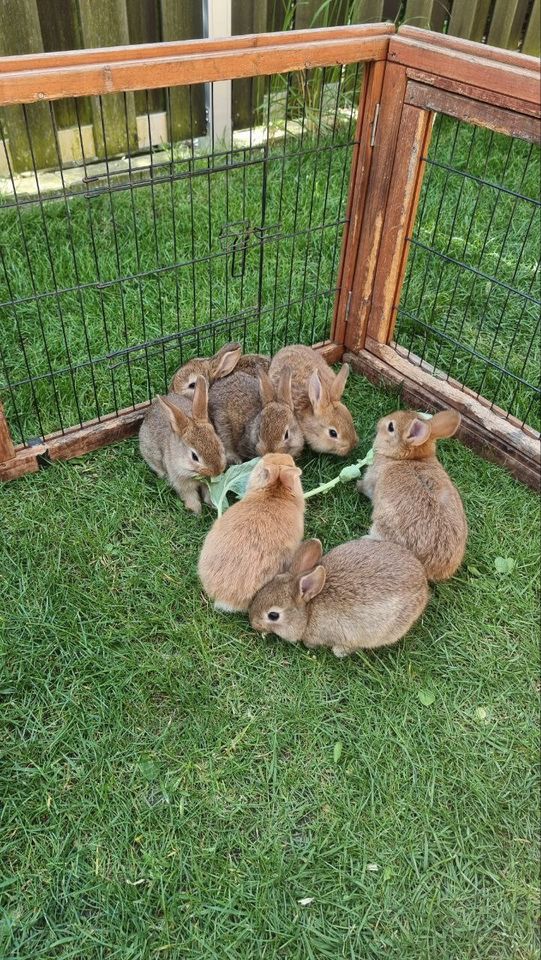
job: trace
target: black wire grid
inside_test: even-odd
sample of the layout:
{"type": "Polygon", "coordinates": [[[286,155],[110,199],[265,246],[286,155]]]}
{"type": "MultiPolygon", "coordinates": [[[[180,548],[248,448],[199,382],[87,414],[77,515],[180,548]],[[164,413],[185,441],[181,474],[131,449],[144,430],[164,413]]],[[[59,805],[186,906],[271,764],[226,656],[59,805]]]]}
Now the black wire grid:
{"type": "MultiPolygon", "coordinates": [[[[226,143],[214,131],[214,85],[189,87],[181,102],[173,89],[163,90],[168,143],[153,143],[156,128],[147,92],[145,114],[137,119],[149,142],[143,150],[133,146],[133,99],[116,94],[122,104],[112,131],[105,97],[94,103],[94,143],[101,142],[105,159],[88,156],[87,101],[74,99],[76,161],[62,162],[61,136],[53,107],[49,106],[50,133],[58,160],[56,177],[48,178],[37,171],[30,108],[21,107],[33,170],[19,178],[10,166],[0,194],[0,396],[16,443],[30,444],[37,438],[128,408],[165,391],[175,369],[192,356],[210,354],[230,339],[240,340],[246,350],[273,351],[290,342],[312,343],[328,337],[337,287],[337,272],[362,76],[362,66],[322,68],[250,81],[249,110],[253,125],[241,134],[231,132],[226,143]],[[110,154],[107,141],[119,143],[118,115],[123,123],[124,154],[110,154]],[[207,94],[206,130],[195,108],[207,94]],[[173,131],[188,123],[189,137],[174,143],[173,131]],[[174,116],[183,104],[184,116],[174,116]]],[[[1,138],[9,159],[5,128],[1,138]]]]}
{"type": "Polygon", "coordinates": [[[428,363],[440,378],[453,379],[520,421],[539,430],[540,422],[540,209],[540,153],[538,145],[485,130],[440,114],[436,121],[426,162],[427,167],[411,244],[408,266],[398,312],[395,342],[407,350],[411,361],[428,363]]]}

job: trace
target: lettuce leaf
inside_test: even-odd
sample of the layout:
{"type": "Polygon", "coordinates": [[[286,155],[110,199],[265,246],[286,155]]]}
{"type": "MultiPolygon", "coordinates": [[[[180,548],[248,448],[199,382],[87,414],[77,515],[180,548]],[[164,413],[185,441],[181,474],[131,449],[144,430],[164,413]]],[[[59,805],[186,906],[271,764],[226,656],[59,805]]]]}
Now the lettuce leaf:
{"type": "Polygon", "coordinates": [[[212,502],[220,517],[230,504],[228,498],[229,492],[234,494],[241,499],[246,490],[250,474],[262,458],[258,457],[244,463],[232,465],[221,475],[211,478],[202,478],[208,487],[212,502]]]}

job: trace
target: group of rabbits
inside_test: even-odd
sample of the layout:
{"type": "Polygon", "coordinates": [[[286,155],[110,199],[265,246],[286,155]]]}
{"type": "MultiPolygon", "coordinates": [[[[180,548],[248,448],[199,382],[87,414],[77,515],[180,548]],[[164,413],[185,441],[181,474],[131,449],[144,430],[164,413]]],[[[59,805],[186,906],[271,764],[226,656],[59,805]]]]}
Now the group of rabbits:
{"type": "Polygon", "coordinates": [[[468,530],[461,496],[436,457],[436,440],[454,435],[460,423],[460,414],[447,409],[426,420],[412,411],[398,411],[379,420],[374,445],[374,461],[356,486],[373,501],[372,521],[368,536],[340,545],[324,555],[319,539],[303,541],[305,500],[295,459],[307,443],[314,451],[347,455],[359,442],[351,414],[341,400],[349,371],[346,363],[336,375],[320,355],[304,345],[286,346],[272,358],[257,354],[243,355],[239,344],[227,344],[214,357],[194,359],[175,372],[168,396],[154,399],[140,428],[140,453],[155,472],[168,480],[189,509],[198,514],[209,492],[202,478],[220,475],[228,465],[261,456],[250,476],[245,496],[215,521],[202,546],[198,570],[205,591],[220,611],[247,611],[252,627],[263,634],[271,632],[292,643],[330,647],[337,657],[398,642],[421,615],[429,599],[428,582],[451,578],[463,560],[468,530]]]}

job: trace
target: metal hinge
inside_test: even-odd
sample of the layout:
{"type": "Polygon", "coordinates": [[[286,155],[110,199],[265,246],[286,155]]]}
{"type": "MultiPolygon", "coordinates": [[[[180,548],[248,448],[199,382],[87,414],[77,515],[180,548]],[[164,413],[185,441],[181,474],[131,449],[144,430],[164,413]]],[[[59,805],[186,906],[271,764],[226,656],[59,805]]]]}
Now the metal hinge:
{"type": "Polygon", "coordinates": [[[349,318],[351,302],[352,294],[352,290],[350,290],[348,294],[348,296],[345,313],[345,323],[349,323],[349,318]]]}
{"type": "Polygon", "coordinates": [[[374,115],[373,119],[371,123],[371,130],[370,145],[372,148],[374,147],[376,134],[379,115],[380,109],[380,103],[378,102],[375,106],[374,115]]]}

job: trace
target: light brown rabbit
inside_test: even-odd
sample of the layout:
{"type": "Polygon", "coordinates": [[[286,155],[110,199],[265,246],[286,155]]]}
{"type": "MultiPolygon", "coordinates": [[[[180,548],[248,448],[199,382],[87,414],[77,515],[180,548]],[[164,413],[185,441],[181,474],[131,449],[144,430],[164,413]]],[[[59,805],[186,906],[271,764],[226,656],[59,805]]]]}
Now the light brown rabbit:
{"type": "Polygon", "coordinates": [[[301,472],[289,455],[267,454],[252,471],[245,497],[229,508],[213,525],[204,542],[199,560],[199,574],[204,590],[215,603],[215,608],[227,611],[245,611],[256,592],[277,573],[287,567],[303,536],[304,518],[304,500],[300,479],[301,472]]]}
{"type": "Polygon", "coordinates": [[[238,343],[229,343],[222,347],[212,358],[195,358],[189,361],[177,370],[172,379],[169,391],[192,399],[195,388],[197,376],[202,376],[209,386],[216,381],[231,374],[238,364],[242,353],[242,346],[238,343]]]}
{"type": "Polygon", "coordinates": [[[396,643],[410,628],[422,613],[429,599],[427,580],[422,566],[408,550],[396,544],[376,541],[366,537],[337,546],[323,557],[320,540],[308,540],[299,547],[287,572],[279,574],[256,594],[249,608],[249,617],[253,629],[265,633],[272,632],[292,643],[302,642],[308,647],[329,646],[337,657],[343,657],[362,649],[371,649],[396,643]]]}
{"type": "Polygon", "coordinates": [[[294,457],[301,453],[304,443],[303,435],[294,414],[291,387],[291,370],[285,366],[275,390],[267,374],[260,368],[258,378],[237,372],[212,386],[209,393],[209,410],[211,419],[224,445],[228,463],[236,463],[269,453],[287,453],[294,457]]]}
{"type": "Polygon", "coordinates": [[[237,365],[236,370],[247,374],[256,377],[261,369],[266,373],[268,373],[272,359],[268,356],[260,354],[244,354],[241,357],[237,365]]]}
{"type": "Polygon", "coordinates": [[[295,413],[306,441],[313,450],[345,456],[358,444],[358,438],[350,411],[340,402],[349,372],[349,365],[343,364],[337,376],[317,352],[306,346],[294,345],[281,349],[272,360],[269,372],[270,379],[276,386],[285,365],[292,369],[292,388],[295,413]]]}
{"type": "Polygon", "coordinates": [[[147,412],[140,429],[139,438],[140,452],[148,464],[159,476],[168,480],[188,509],[197,514],[201,513],[201,495],[206,502],[210,502],[207,486],[201,483],[200,478],[220,475],[225,470],[226,462],[223,445],[208,418],[208,387],[205,379],[198,375],[192,401],[173,393],[155,398],[147,412]]]}
{"type": "Polygon", "coordinates": [[[379,420],[374,447],[374,462],[356,486],[373,501],[371,536],[381,540],[389,540],[407,547],[422,562],[429,580],[438,581],[451,577],[461,564],[465,552],[468,530],[464,508],[458,491],[437,459],[436,442],[439,438],[450,437],[457,431],[461,418],[455,410],[444,410],[427,420],[421,419],[414,411],[398,411],[379,420]]]}

